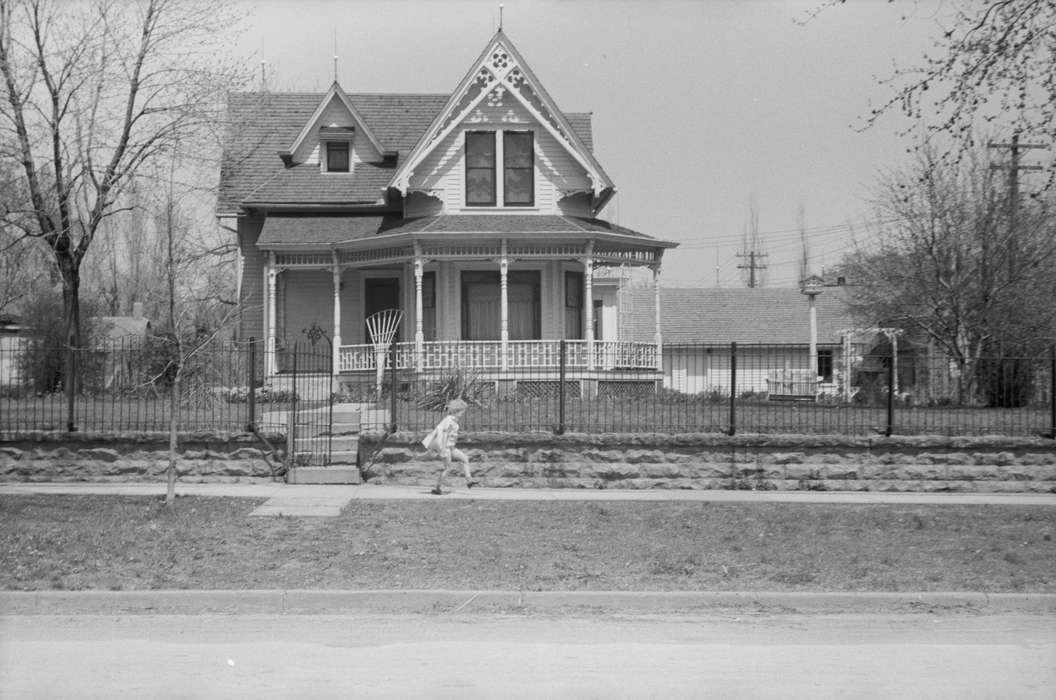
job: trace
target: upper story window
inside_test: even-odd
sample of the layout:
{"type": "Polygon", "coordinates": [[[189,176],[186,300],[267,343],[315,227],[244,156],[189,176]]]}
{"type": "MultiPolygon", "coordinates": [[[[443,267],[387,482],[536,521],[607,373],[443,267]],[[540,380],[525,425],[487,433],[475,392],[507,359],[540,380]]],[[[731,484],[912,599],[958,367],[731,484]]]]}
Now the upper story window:
{"type": "Polygon", "coordinates": [[[533,136],[532,132],[503,132],[504,180],[504,206],[534,206],[534,167],[533,136]]]}
{"type": "Polygon", "coordinates": [[[468,131],[465,135],[466,163],[466,206],[495,207],[501,199],[503,207],[528,207],[534,205],[534,137],[531,131],[468,131]],[[502,177],[498,177],[501,162],[502,177]]]}
{"type": "Polygon", "coordinates": [[[471,206],[496,206],[496,181],[495,177],[496,155],[496,141],[494,132],[471,131],[466,133],[466,205],[471,206]]]}
{"type": "Polygon", "coordinates": [[[326,168],[327,172],[349,172],[350,156],[349,157],[350,145],[348,141],[330,141],[325,143],[326,153],[326,168]]]}
{"type": "Polygon", "coordinates": [[[331,126],[322,126],[319,133],[320,147],[320,160],[322,168],[325,172],[347,173],[351,171],[351,165],[352,145],[355,133],[354,127],[331,126]]]}

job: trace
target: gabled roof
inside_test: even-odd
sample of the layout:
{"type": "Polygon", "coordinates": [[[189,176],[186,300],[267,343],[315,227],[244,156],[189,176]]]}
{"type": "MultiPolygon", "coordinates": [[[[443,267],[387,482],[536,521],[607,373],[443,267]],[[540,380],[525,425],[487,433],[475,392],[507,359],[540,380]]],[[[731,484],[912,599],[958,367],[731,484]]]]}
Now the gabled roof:
{"type": "MultiPolygon", "coordinates": [[[[238,215],[243,206],[285,205],[375,205],[384,198],[384,192],[400,160],[410,151],[448,99],[446,94],[350,94],[346,97],[356,108],[359,116],[386,150],[397,154],[396,158],[382,163],[358,163],[353,173],[321,173],[315,165],[297,165],[287,168],[278,154],[295,142],[320,105],[322,93],[230,93],[228,100],[228,129],[225,139],[217,206],[218,216],[238,215]]],[[[563,115],[577,136],[588,148],[592,146],[590,114],[563,115]]]]}
{"type": "Polygon", "coordinates": [[[378,154],[383,156],[386,151],[382,144],[374,134],[336,79],[320,101],[315,111],[306,123],[291,146],[285,151],[281,152],[284,158],[296,152],[306,140],[319,127],[318,122],[327,107],[333,99],[337,99],[342,103],[356,123],[358,129],[378,154]]]}
{"type": "Polygon", "coordinates": [[[592,183],[596,214],[614,192],[614,185],[586,144],[577,134],[513,44],[500,28],[496,33],[441,109],[406,159],[399,166],[388,185],[406,195],[415,168],[450,134],[458,128],[466,117],[496,89],[502,90],[516,99],[586,171],[592,183]]]}
{"type": "MultiPolygon", "coordinates": [[[[661,331],[665,345],[684,343],[727,344],[731,342],[742,344],[809,344],[808,299],[796,288],[665,288],[661,286],[661,331]]],[[[818,344],[832,344],[841,342],[839,331],[855,327],[855,323],[845,303],[846,287],[827,287],[816,298],[818,344]]],[[[629,341],[652,342],[655,330],[654,319],[655,300],[652,288],[626,288],[624,302],[629,313],[629,341]]]]}

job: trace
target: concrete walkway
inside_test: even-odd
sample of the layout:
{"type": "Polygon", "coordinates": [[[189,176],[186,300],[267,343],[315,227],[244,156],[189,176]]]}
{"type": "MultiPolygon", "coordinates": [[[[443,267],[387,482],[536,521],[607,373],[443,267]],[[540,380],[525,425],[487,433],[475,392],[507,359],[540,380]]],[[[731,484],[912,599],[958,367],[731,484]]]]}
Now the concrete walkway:
{"type": "MultiPolygon", "coordinates": [[[[584,489],[456,488],[442,496],[431,495],[429,486],[383,485],[289,485],[282,483],[181,483],[176,486],[177,496],[206,496],[266,499],[251,515],[264,516],[333,517],[354,500],[430,500],[436,502],[456,500],[527,501],[604,501],[798,503],[977,505],[1056,506],[1056,494],[1000,493],[948,493],[765,491],[584,489]]],[[[0,495],[19,494],[99,494],[141,496],[163,496],[167,490],[164,483],[98,482],[55,483],[10,483],[0,483],[0,495]]]]}

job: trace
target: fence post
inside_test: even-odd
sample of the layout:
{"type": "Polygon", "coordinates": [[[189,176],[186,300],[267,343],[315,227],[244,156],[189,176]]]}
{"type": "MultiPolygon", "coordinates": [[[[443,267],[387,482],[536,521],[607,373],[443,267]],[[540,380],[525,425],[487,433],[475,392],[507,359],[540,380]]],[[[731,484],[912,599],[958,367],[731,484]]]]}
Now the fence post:
{"type": "Polygon", "coordinates": [[[248,371],[249,375],[248,382],[249,386],[248,403],[248,417],[247,432],[254,432],[256,425],[255,417],[256,413],[256,407],[255,390],[256,386],[255,377],[255,338],[250,337],[248,348],[248,371]]]}
{"type": "Polygon", "coordinates": [[[895,397],[895,368],[896,352],[893,345],[888,365],[887,382],[888,388],[887,401],[885,437],[890,437],[893,433],[895,397]]]}
{"type": "Polygon", "coordinates": [[[731,342],[731,349],[730,364],[731,368],[729,426],[728,435],[733,436],[736,432],[736,406],[735,402],[736,396],[737,351],[737,342],[731,342]]]}
{"type": "Polygon", "coordinates": [[[397,429],[396,415],[397,409],[397,390],[398,386],[397,369],[397,344],[394,339],[390,346],[390,350],[389,354],[390,360],[390,421],[389,430],[390,434],[395,433],[397,429]]]}
{"type": "Polygon", "coordinates": [[[1050,345],[1050,432],[1049,437],[1056,440],[1056,344],[1050,345]]]}
{"type": "Polygon", "coordinates": [[[298,345],[295,341],[293,348],[292,359],[292,380],[291,385],[290,408],[288,413],[287,430],[287,473],[295,464],[296,431],[297,421],[297,395],[298,345]]]}
{"type": "Polygon", "coordinates": [[[566,340],[563,339],[559,341],[559,384],[558,388],[559,410],[558,422],[554,432],[558,435],[562,435],[565,431],[565,390],[567,347],[566,340]]]}

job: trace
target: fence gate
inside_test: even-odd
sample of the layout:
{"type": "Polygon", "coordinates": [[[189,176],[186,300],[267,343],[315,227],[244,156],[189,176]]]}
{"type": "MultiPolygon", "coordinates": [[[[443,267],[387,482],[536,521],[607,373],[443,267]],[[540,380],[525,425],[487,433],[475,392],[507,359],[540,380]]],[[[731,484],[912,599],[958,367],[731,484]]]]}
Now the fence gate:
{"type": "Polygon", "coordinates": [[[289,387],[289,410],[286,417],[287,448],[293,456],[291,466],[328,466],[332,457],[333,390],[332,351],[327,343],[296,343],[287,352],[285,372],[280,372],[279,378],[289,387]]]}

